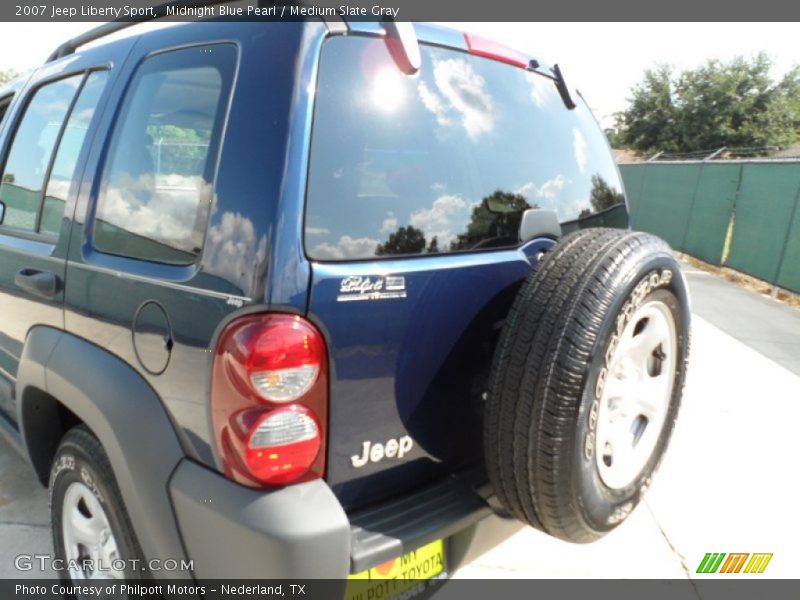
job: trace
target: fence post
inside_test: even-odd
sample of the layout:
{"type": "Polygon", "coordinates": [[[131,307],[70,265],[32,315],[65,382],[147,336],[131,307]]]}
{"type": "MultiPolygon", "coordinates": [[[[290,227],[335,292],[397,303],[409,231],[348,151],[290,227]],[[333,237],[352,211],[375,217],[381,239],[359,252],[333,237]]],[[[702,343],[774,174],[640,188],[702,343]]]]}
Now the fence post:
{"type": "Polygon", "coordinates": [[[704,162],[710,161],[712,160],[727,149],[727,147],[723,146],[715,151],[704,159],[703,158],[704,162]]]}

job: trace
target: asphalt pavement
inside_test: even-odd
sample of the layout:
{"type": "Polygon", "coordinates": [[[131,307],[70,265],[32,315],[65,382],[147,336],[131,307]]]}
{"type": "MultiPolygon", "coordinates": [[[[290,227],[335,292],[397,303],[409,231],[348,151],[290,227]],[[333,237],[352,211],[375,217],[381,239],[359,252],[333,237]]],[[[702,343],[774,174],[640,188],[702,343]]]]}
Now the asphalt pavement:
{"type": "MultiPolygon", "coordinates": [[[[800,551],[796,523],[796,465],[793,460],[800,413],[800,311],[701,271],[684,266],[692,293],[693,319],[692,354],[683,404],[671,446],[645,500],[622,525],[597,543],[573,546],[527,528],[456,573],[459,578],[646,578],[674,579],[712,577],[695,573],[706,552],[764,552],[774,555],[762,577],[797,577],[800,551]]],[[[21,572],[14,569],[14,556],[51,552],[47,495],[28,465],[0,438],[0,578],[40,576],[38,572],[21,572]]]]}
{"type": "Polygon", "coordinates": [[[800,376],[800,311],[771,297],[746,290],[736,284],[684,263],[683,269],[691,288],[693,313],[701,317],[709,323],[773,361],[800,376]]]}

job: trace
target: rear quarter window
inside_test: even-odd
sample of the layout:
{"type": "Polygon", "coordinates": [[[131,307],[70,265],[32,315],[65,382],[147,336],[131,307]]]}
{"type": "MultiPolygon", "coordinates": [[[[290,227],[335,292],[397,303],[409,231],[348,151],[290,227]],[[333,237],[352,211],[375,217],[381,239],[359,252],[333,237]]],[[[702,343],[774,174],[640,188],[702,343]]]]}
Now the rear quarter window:
{"type": "Polygon", "coordinates": [[[148,58],[138,70],[131,83],[113,134],[94,221],[93,242],[95,248],[104,253],[171,265],[188,265],[195,262],[202,249],[213,197],[213,183],[237,57],[236,47],[227,43],[164,52],[148,58]]]}
{"type": "Polygon", "coordinates": [[[523,210],[536,207],[556,211],[564,230],[613,223],[606,215],[617,211],[618,226],[627,226],[621,181],[604,136],[584,102],[571,111],[566,108],[551,78],[458,51],[422,45],[423,64],[418,75],[409,78],[395,66],[383,40],[364,38],[333,38],[325,43],[321,58],[311,149],[306,210],[305,245],[309,258],[320,260],[354,260],[378,257],[477,251],[518,246],[518,230],[523,210]]]}

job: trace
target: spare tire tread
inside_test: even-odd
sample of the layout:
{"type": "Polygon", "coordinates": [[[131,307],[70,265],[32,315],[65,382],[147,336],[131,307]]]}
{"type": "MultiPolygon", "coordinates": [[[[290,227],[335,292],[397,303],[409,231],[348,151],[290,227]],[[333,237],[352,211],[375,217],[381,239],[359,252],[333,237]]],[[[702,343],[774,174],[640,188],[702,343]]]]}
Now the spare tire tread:
{"type": "MultiPolygon", "coordinates": [[[[514,422],[518,419],[515,399],[519,392],[517,384],[531,362],[541,365],[545,348],[540,345],[534,346],[532,340],[537,333],[541,334],[540,325],[548,314],[553,296],[557,297],[556,303],[561,303],[569,291],[563,283],[571,265],[561,258],[574,252],[584,252],[610,235],[609,230],[580,230],[566,237],[549,253],[545,254],[537,268],[523,285],[510,311],[495,354],[490,386],[491,394],[496,395],[495,390],[500,390],[501,402],[488,402],[486,420],[488,425],[485,448],[488,471],[502,502],[514,516],[540,528],[544,528],[534,508],[530,506],[525,510],[512,476],[514,470],[513,449],[510,437],[501,433],[514,428],[514,422]],[[531,357],[514,351],[517,345],[532,345],[531,357]],[[536,303],[531,302],[536,294],[536,303]]],[[[530,402],[520,402],[521,405],[531,406],[530,402]]]]}

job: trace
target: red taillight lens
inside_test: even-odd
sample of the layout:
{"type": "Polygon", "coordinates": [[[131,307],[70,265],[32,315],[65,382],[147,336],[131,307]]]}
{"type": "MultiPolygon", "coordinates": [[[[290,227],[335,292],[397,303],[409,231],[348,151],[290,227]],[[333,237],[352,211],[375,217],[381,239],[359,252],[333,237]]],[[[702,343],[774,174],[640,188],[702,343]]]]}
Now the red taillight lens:
{"type": "Polygon", "coordinates": [[[303,481],[324,476],[325,457],[324,453],[327,418],[327,353],[322,335],[311,323],[299,316],[272,314],[242,317],[227,327],[220,337],[215,356],[212,379],[212,424],[223,470],[230,478],[248,485],[280,485],[303,481]]]}
{"type": "Polygon", "coordinates": [[[322,341],[316,330],[305,321],[289,317],[265,325],[255,332],[255,339],[246,366],[250,381],[256,393],[266,400],[281,403],[293,401],[307,393],[316,380],[324,353],[322,341]]]}
{"type": "Polygon", "coordinates": [[[530,62],[529,58],[522,53],[497,42],[471,34],[464,33],[464,36],[468,49],[471,54],[488,58],[523,68],[527,68],[530,62]]]}

